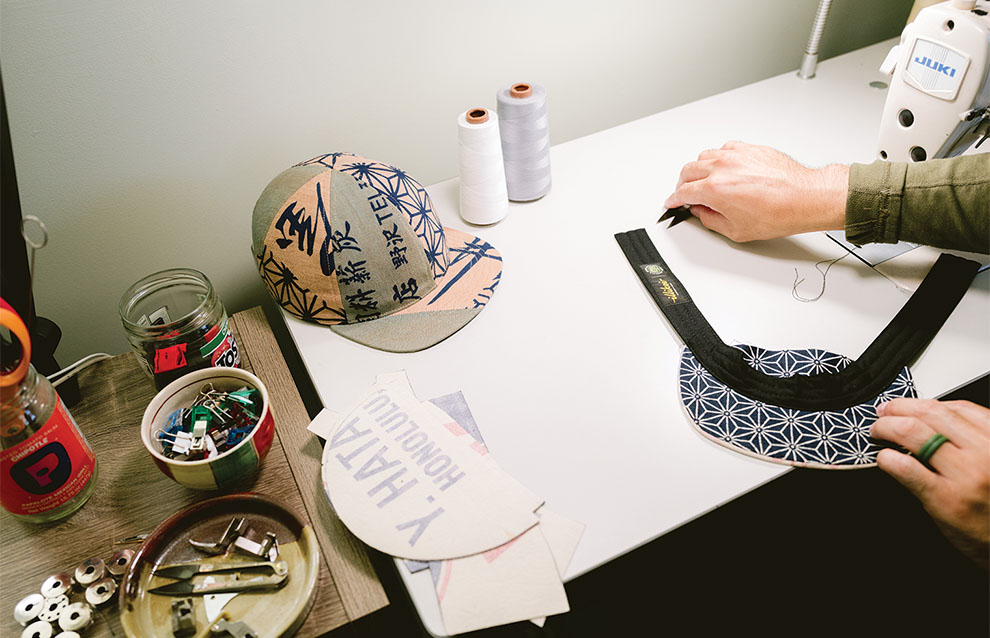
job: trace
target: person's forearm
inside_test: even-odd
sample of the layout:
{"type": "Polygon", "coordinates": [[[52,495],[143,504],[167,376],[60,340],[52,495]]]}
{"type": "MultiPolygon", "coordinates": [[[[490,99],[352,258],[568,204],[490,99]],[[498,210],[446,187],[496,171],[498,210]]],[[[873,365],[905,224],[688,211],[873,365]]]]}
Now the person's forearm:
{"type": "Polygon", "coordinates": [[[985,153],[946,160],[930,160],[919,163],[875,162],[869,165],[855,164],[851,165],[845,215],[846,236],[852,243],[861,244],[875,242],[892,243],[903,240],[939,247],[986,253],[990,251],[990,154],[985,153]]]}

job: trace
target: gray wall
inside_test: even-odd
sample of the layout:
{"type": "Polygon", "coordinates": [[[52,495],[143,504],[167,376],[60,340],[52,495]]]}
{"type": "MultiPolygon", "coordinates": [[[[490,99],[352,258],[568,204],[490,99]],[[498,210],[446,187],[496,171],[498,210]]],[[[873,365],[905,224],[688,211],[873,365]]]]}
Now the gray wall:
{"type": "MultiPolygon", "coordinates": [[[[199,268],[211,278],[231,312],[259,303],[265,296],[249,250],[251,210],[270,178],[289,165],[325,151],[347,150],[402,166],[426,185],[457,175],[456,114],[475,105],[494,106],[496,89],[513,81],[537,82],[548,89],[552,142],[559,143],[712,94],[798,68],[817,0],[609,1],[605,2],[512,0],[478,3],[453,0],[408,2],[304,0],[261,1],[3,0],[0,10],[0,55],[23,211],[44,219],[52,239],[37,258],[36,301],[40,313],[57,321],[65,335],[57,356],[65,364],[92,351],[123,352],[127,348],[116,311],[120,293],[138,278],[169,266],[199,268]]],[[[912,0],[836,0],[823,44],[823,58],[899,35],[912,0]]]]}

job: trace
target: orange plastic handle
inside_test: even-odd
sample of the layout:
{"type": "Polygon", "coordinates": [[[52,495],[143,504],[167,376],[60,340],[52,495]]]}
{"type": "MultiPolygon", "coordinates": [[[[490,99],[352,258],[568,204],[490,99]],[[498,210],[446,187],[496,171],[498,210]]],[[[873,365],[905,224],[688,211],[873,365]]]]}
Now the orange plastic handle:
{"type": "Polygon", "coordinates": [[[0,326],[6,327],[20,341],[22,349],[21,359],[17,367],[9,373],[0,373],[0,388],[4,389],[20,384],[28,370],[31,358],[31,345],[29,332],[24,322],[14,309],[4,300],[0,297],[0,326]]]}

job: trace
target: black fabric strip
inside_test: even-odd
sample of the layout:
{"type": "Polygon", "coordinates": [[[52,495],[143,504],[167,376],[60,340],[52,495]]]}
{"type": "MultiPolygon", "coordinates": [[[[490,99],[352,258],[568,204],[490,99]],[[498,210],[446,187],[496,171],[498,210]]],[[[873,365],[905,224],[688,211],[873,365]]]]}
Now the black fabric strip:
{"type": "Polygon", "coordinates": [[[756,370],[746,363],[741,350],[724,344],[661,257],[644,229],[615,234],[617,242],[645,286],[670,323],[705,368],[719,381],[748,397],[773,405],[806,411],[825,411],[840,410],[872,400],[892,383],[899,371],[916,357],[939,330],[965,293],[980,266],[976,262],[943,253],[917,290],[881,333],[858,359],[838,373],[784,378],[772,377],[756,370]]]}

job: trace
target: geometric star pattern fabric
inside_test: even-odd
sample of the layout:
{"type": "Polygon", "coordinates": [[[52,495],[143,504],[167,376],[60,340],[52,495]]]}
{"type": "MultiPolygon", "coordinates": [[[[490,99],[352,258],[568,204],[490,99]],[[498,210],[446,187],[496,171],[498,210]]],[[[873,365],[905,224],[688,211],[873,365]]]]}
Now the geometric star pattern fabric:
{"type": "Polygon", "coordinates": [[[425,243],[427,256],[435,277],[444,275],[448,266],[446,246],[443,229],[434,214],[431,201],[424,187],[403,170],[383,163],[364,160],[349,153],[336,152],[321,155],[296,165],[303,166],[318,164],[332,169],[336,168],[372,185],[388,197],[389,201],[409,216],[409,221],[415,232],[425,243]]]}
{"type": "MultiPolygon", "coordinates": [[[[743,454],[781,464],[824,469],[856,469],[876,466],[876,454],[888,444],[870,439],[869,430],[877,418],[876,406],[898,397],[917,397],[910,370],[905,366],[889,387],[872,400],[843,410],[810,412],[770,405],[747,397],[721,383],[706,370],[686,346],[680,360],[679,383],[682,403],[696,429],[709,439],[743,454]]],[[[748,345],[734,345],[743,352],[747,364],[759,371],[774,377],[807,376],[840,371],[852,362],[849,358],[820,349],[770,350],[748,345]]]]}

